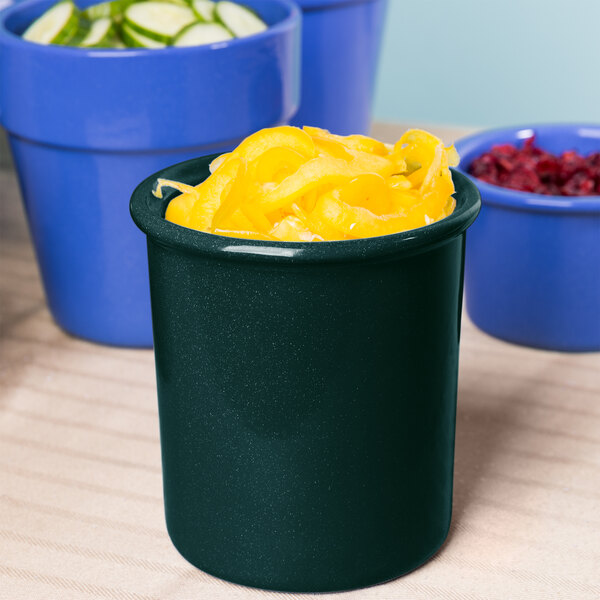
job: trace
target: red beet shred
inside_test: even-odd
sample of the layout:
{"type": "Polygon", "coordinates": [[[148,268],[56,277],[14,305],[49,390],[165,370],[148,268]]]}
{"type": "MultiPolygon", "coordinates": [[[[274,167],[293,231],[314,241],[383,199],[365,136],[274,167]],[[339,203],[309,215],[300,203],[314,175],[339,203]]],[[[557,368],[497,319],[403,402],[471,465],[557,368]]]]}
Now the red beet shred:
{"type": "Polygon", "coordinates": [[[576,196],[600,195],[600,151],[584,157],[574,151],[565,151],[559,157],[535,146],[535,140],[533,136],[525,140],[521,148],[508,144],[494,145],[490,151],[483,154],[474,160],[469,167],[470,174],[485,182],[507,188],[547,195],[576,196]]]}

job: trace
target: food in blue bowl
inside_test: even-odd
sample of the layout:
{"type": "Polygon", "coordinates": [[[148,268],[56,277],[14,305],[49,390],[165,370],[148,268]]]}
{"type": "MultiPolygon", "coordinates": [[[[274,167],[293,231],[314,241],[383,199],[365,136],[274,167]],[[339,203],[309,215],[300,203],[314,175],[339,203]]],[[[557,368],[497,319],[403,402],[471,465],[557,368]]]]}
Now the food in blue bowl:
{"type": "Polygon", "coordinates": [[[576,124],[555,124],[508,128],[482,132],[458,141],[456,147],[461,157],[460,169],[472,177],[482,195],[482,208],[479,218],[469,232],[465,269],[466,307],[470,319],[485,332],[510,342],[556,351],[600,351],[600,197],[595,168],[595,156],[600,150],[600,125],[576,124]],[[498,161],[506,160],[505,164],[494,164],[494,155],[498,161]],[[513,154],[508,145],[516,147],[517,155],[513,154]],[[573,166],[563,164],[572,160],[573,166]]]}
{"type": "Polygon", "coordinates": [[[54,4],[52,0],[34,0],[9,7],[0,17],[0,121],[7,131],[49,306],[55,321],[67,332],[93,341],[123,346],[151,347],[152,341],[147,259],[144,238],[129,219],[128,202],[132,190],[144,177],[172,163],[231,148],[255,130],[288,122],[298,105],[300,12],[290,0],[245,0],[267,24],[269,29],[249,37],[194,47],[153,49],[139,48],[116,49],[84,48],[33,43],[21,37],[28,27],[54,4]]]}
{"type": "Polygon", "coordinates": [[[92,47],[113,48],[135,47],[158,49],[168,46],[178,47],[204,45],[255,35],[267,29],[267,25],[254,11],[243,5],[227,0],[194,0],[188,3],[184,0],[113,0],[91,5],[81,12],[72,0],[59,0],[30,24],[23,34],[23,39],[40,44],[52,44],[86,48],[92,47]]]}

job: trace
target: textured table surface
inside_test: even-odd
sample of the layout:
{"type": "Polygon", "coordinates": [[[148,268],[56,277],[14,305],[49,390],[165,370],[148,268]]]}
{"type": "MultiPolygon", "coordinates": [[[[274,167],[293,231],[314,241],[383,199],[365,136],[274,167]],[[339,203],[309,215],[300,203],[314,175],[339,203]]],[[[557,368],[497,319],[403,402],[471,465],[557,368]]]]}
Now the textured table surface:
{"type": "MultiPolygon", "coordinates": [[[[0,171],[0,600],[75,599],[144,600],[249,599],[255,598],[302,599],[329,597],[261,592],[222,582],[190,566],[173,548],[165,531],[161,493],[161,471],[152,352],[108,348],[73,339],[56,328],[48,313],[20,202],[14,172],[0,171]]],[[[465,317],[462,334],[453,523],[447,542],[431,562],[403,578],[365,590],[338,594],[334,598],[405,600],[597,600],[600,596],[600,355],[552,353],[525,349],[495,340],[476,330],[465,317]]],[[[378,126],[375,131],[384,139],[395,138],[396,128],[378,126]]],[[[447,141],[461,131],[443,129],[447,141]]]]}

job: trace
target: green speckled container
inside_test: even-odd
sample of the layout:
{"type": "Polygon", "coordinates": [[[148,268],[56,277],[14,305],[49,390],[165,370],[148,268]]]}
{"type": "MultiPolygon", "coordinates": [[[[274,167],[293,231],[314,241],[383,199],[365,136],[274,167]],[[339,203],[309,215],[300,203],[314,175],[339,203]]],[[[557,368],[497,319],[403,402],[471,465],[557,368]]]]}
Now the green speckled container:
{"type": "Polygon", "coordinates": [[[477,188],[465,177],[454,171],[457,207],[453,215],[428,227],[379,238],[323,243],[286,243],[233,239],[190,230],[163,220],[170,195],[159,201],[150,193],[157,176],[197,184],[208,176],[209,156],[172,166],[144,181],[134,192],[130,209],[136,224],[147,234],[162,451],[166,521],[173,544],[186,559],[204,571],[236,583],[268,589],[298,592],[338,591],[372,585],[408,573],[429,559],[442,545],[450,526],[458,360],[465,232],[480,210],[477,188]]]}

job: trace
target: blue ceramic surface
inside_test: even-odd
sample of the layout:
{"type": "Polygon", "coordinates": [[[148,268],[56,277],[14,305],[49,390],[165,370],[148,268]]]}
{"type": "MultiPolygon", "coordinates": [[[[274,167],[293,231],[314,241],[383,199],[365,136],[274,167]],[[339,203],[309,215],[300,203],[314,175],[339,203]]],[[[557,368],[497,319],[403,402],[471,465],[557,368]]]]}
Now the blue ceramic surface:
{"type": "Polygon", "coordinates": [[[297,0],[303,11],[302,84],[301,107],[291,124],[300,126],[305,125],[319,126],[341,135],[368,133],[370,125],[370,116],[375,77],[387,0],[297,0]]]}
{"type": "MultiPolygon", "coordinates": [[[[465,281],[467,311],[472,321],[487,333],[511,342],[540,348],[563,351],[591,351],[600,349],[600,196],[593,196],[572,198],[534,194],[505,189],[473,179],[482,195],[482,209],[478,219],[469,232],[469,243],[467,247],[465,281]]],[[[462,139],[455,145],[461,156],[461,169],[466,172],[472,160],[499,143],[517,143],[535,134],[536,144],[554,154],[573,149],[585,155],[600,150],[600,125],[568,125],[541,125],[488,131],[462,139]]]]}
{"type": "Polygon", "coordinates": [[[255,130],[287,122],[297,109],[299,90],[300,12],[290,0],[247,0],[247,4],[258,11],[272,27],[257,36],[209,46],[158,50],[88,50],[57,46],[43,46],[24,41],[18,35],[54,1],[34,0],[10,7],[0,16],[0,121],[7,130],[50,308],[57,323],[70,333],[98,342],[128,346],[152,346],[152,337],[145,239],[129,218],[128,200],[138,181],[165,166],[200,155],[229,149],[255,130]]]}

